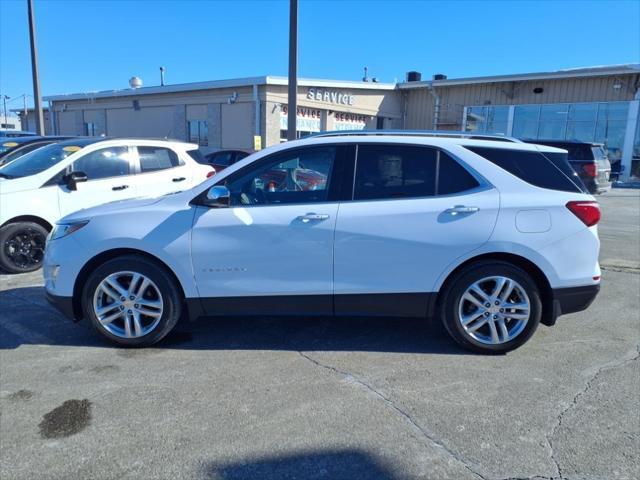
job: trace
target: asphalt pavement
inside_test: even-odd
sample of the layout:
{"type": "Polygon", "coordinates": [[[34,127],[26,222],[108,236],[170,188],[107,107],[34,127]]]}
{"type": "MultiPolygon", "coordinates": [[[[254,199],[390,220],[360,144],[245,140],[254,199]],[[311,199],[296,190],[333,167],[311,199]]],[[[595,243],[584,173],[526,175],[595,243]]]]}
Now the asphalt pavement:
{"type": "Polygon", "coordinates": [[[525,346],[504,356],[479,356],[459,350],[441,330],[418,320],[358,318],[228,318],[184,324],[155,348],[136,350],[114,348],[103,342],[85,323],[74,324],[54,311],[44,300],[41,274],[0,275],[0,479],[13,479],[457,479],[553,478],[558,479],[640,479],[640,190],[615,190],[599,198],[604,212],[599,228],[602,241],[602,292],[588,311],[561,317],[554,328],[542,326],[525,346]]]}

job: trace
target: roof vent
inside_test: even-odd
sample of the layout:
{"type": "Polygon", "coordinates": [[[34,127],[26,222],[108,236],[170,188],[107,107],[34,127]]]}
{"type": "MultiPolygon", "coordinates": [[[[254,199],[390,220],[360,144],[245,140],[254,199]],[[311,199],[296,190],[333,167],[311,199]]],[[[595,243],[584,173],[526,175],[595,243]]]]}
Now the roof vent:
{"type": "Polygon", "coordinates": [[[421,73],[416,71],[408,71],[406,75],[406,82],[417,82],[421,81],[421,73]]]}
{"type": "Polygon", "coordinates": [[[447,75],[443,74],[434,74],[433,76],[433,80],[445,80],[447,79],[447,75]]]}
{"type": "Polygon", "coordinates": [[[142,79],[136,76],[134,76],[129,80],[129,84],[130,88],[135,89],[142,87],[143,84],[142,79]]]}

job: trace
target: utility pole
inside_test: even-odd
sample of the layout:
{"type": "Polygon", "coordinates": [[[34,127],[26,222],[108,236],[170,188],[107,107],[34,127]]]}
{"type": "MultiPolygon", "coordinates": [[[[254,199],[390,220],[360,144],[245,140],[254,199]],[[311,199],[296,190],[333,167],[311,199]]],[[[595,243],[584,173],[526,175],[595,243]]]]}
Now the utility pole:
{"type": "Polygon", "coordinates": [[[42,136],[45,134],[44,129],[44,120],[40,94],[39,76],[38,67],[36,36],[34,20],[33,4],[33,0],[27,0],[28,6],[28,14],[30,38],[33,84],[35,111],[36,133],[42,136]]]}
{"type": "Polygon", "coordinates": [[[298,0],[290,0],[289,35],[289,60],[288,83],[288,110],[287,117],[288,123],[287,136],[287,140],[296,140],[297,118],[297,31],[298,9],[298,0]]]}

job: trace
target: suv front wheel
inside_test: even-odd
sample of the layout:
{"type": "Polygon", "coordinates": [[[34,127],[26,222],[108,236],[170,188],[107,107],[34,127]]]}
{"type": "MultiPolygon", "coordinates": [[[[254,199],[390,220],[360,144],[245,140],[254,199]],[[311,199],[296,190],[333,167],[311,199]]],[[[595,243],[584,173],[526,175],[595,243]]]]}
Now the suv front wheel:
{"type": "Polygon", "coordinates": [[[466,349],[481,353],[495,354],[508,352],[524,344],[534,333],[541,319],[542,307],[539,290],[532,278],[522,269],[506,262],[496,261],[473,264],[457,274],[450,283],[441,304],[440,314],[445,327],[454,340],[466,349]]]}
{"type": "Polygon", "coordinates": [[[0,228],[0,268],[10,273],[24,273],[34,271],[41,267],[44,254],[44,250],[48,231],[42,226],[33,222],[18,222],[11,223],[0,228]]]}
{"type": "Polygon", "coordinates": [[[82,306],[85,318],[88,318],[97,331],[111,341],[124,346],[139,347],[152,345],[166,336],[174,327],[180,317],[182,308],[179,289],[168,272],[156,263],[141,256],[124,256],[107,261],[92,272],[86,282],[82,294],[82,306]]]}

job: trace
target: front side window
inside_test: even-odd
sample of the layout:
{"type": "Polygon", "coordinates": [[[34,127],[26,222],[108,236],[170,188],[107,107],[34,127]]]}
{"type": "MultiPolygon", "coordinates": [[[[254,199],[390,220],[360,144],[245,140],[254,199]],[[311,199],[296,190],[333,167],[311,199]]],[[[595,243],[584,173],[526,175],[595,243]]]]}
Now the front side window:
{"type": "Polygon", "coordinates": [[[168,169],[179,166],[180,162],[179,158],[173,150],[163,147],[137,146],[141,173],[145,173],[168,169]]]}
{"type": "Polygon", "coordinates": [[[128,147],[111,147],[94,151],[80,158],[73,163],[72,171],[80,171],[85,173],[89,181],[113,177],[128,175],[130,174],[129,154],[128,147]]]}
{"type": "Polygon", "coordinates": [[[276,154],[263,161],[242,170],[225,182],[231,193],[231,206],[238,206],[284,204],[324,202],[328,200],[328,195],[331,176],[336,157],[336,147],[316,147],[276,154]]]}

